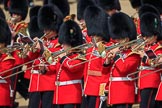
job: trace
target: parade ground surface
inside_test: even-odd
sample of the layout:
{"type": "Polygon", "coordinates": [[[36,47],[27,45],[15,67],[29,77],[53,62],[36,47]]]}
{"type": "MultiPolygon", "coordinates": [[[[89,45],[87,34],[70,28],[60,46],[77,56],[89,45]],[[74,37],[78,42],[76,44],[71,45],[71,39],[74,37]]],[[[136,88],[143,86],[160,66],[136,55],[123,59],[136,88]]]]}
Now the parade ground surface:
{"type": "MultiPolygon", "coordinates": [[[[130,15],[131,17],[135,12],[136,11],[132,9],[130,5],[129,0],[120,0],[121,5],[122,9],[122,12],[124,12],[130,15]]],[[[19,108],[27,108],[28,104],[28,100],[25,100],[21,97],[22,96],[17,93],[16,100],[16,102],[19,102],[19,108]]],[[[69,0],[71,10],[71,14],[76,14],[76,6],[77,8],[76,0],[69,0]]],[[[36,5],[42,5],[42,1],[40,0],[35,0],[34,3],[36,5]]],[[[136,104],[132,107],[135,108],[139,108],[138,104],[136,104]]],[[[6,14],[7,18],[10,18],[8,17],[9,15],[9,14],[7,11],[6,14]]],[[[29,22],[29,18],[27,18],[26,21],[29,22]]],[[[1,6],[2,8],[4,7],[2,6],[1,6]]]]}

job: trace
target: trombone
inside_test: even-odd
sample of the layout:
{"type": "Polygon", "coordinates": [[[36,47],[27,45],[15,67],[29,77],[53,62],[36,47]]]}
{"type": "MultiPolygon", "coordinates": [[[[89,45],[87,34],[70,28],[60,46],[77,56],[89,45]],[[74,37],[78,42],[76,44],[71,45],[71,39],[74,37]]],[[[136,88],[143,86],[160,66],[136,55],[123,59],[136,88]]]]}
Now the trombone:
{"type": "MultiPolygon", "coordinates": [[[[61,54],[67,52],[71,50],[85,48],[83,47],[88,48],[89,48],[93,46],[93,44],[89,44],[91,43],[87,44],[84,44],[71,48],[65,50],[59,51],[52,53],[52,56],[55,57],[56,57],[61,54]]],[[[32,60],[23,64],[18,66],[2,72],[1,71],[0,75],[8,72],[14,69],[16,69],[23,66],[23,65],[27,65],[27,64],[31,63],[37,59],[35,59],[33,60],[32,60]]],[[[21,73],[25,71],[33,68],[34,67],[40,66],[38,65],[35,66],[33,66],[28,68],[24,70],[19,71],[10,75],[3,77],[3,79],[5,79],[13,76],[21,73]]],[[[42,58],[44,57],[39,57],[42,58]]],[[[40,58],[36,58],[38,59],[40,58]]]]}
{"type": "MultiPolygon", "coordinates": [[[[61,54],[67,52],[71,50],[77,49],[81,48],[80,49],[85,47],[86,48],[92,47],[94,45],[92,44],[88,43],[90,44],[84,44],[71,48],[65,50],[59,51],[57,51],[53,53],[51,53],[51,56],[56,57],[61,54]]],[[[23,66],[31,63],[38,59],[41,59],[45,57],[42,56],[40,57],[39,57],[33,60],[29,61],[25,63],[12,68],[4,71],[0,72],[0,75],[11,71],[15,69],[19,68],[23,66]]]]}
{"type": "Polygon", "coordinates": [[[4,77],[2,77],[2,79],[6,79],[16,75],[28,70],[38,66],[40,65],[36,65],[31,67],[30,67],[24,70],[19,71],[15,73],[8,75],[4,77]]]}
{"type": "Polygon", "coordinates": [[[23,66],[31,63],[38,59],[40,59],[44,57],[39,57],[39,58],[29,61],[25,63],[12,68],[4,71],[0,72],[0,75],[11,71],[15,69],[19,68],[23,66]]]}
{"type": "MultiPolygon", "coordinates": [[[[137,44],[145,41],[142,39],[135,39],[137,40],[133,40],[126,43],[118,44],[113,45],[105,47],[105,49],[106,50],[102,51],[106,53],[106,51],[109,51],[115,48],[120,47],[127,45],[132,45],[137,44]]],[[[72,68],[76,66],[81,65],[87,62],[98,59],[99,58],[104,56],[101,56],[103,55],[98,56],[94,58],[81,62],[70,67],[72,68]]],[[[90,53],[85,54],[87,55],[82,55],[81,57],[89,55],[93,53],[94,52],[90,52],[90,53]]],[[[77,59],[79,58],[74,58],[69,60],[67,61],[69,62],[77,59]]]]}
{"type": "Polygon", "coordinates": [[[132,73],[128,74],[127,77],[129,80],[134,81],[132,80],[137,80],[137,79],[145,77],[149,75],[157,72],[162,71],[162,68],[159,69],[145,74],[141,76],[138,76],[133,78],[130,76],[133,76],[139,73],[140,71],[147,70],[157,67],[162,65],[162,63],[158,63],[160,64],[157,64],[154,66],[143,69],[141,69],[132,73]]]}

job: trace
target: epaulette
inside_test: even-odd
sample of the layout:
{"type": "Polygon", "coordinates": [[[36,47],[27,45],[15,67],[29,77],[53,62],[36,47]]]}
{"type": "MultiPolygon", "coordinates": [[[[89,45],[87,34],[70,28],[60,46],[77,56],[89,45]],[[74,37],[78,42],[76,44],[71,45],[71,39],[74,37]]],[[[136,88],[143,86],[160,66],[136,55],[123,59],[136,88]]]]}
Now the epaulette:
{"type": "Polygon", "coordinates": [[[162,49],[162,45],[159,45],[154,51],[159,50],[157,49],[162,49]]]}
{"type": "Polygon", "coordinates": [[[11,60],[15,60],[15,58],[10,55],[6,56],[2,61],[11,60]]]}
{"type": "Polygon", "coordinates": [[[53,47],[55,48],[61,46],[61,45],[62,44],[58,43],[53,47]]]}
{"type": "Polygon", "coordinates": [[[130,52],[127,56],[127,57],[133,55],[134,54],[139,55],[139,53],[134,51],[132,52],[130,52]]]}

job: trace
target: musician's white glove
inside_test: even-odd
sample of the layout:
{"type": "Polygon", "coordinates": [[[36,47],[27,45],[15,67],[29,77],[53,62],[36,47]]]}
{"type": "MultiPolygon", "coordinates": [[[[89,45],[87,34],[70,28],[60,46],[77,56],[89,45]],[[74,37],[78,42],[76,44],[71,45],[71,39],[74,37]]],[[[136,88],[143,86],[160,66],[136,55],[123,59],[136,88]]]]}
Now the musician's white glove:
{"type": "Polygon", "coordinates": [[[103,101],[105,101],[107,98],[107,96],[100,96],[100,100],[103,101]]]}

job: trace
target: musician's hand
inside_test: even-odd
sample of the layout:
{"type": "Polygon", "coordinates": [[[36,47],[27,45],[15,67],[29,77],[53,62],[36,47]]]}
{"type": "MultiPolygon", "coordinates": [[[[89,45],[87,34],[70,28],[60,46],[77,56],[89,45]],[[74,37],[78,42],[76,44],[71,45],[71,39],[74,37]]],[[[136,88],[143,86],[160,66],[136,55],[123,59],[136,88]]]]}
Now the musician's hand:
{"type": "Polygon", "coordinates": [[[39,65],[39,69],[41,74],[45,74],[46,72],[46,68],[44,63],[40,63],[39,65]]]}
{"type": "Polygon", "coordinates": [[[59,58],[61,58],[67,55],[65,54],[67,53],[63,53],[59,55],[59,58]]]}
{"type": "Polygon", "coordinates": [[[45,68],[45,64],[44,63],[40,63],[39,66],[39,70],[44,70],[45,68]]]}
{"type": "Polygon", "coordinates": [[[142,59],[144,57],[145,53],[143,50],[138,50],[138,53],[142,59]]]}
{"type": "Polygon", "coordinates": [[[105,64],[110,64],[111,60],[114,58],[114,54],[112,52],[108,52],[106,55],[105,64]]]}
{"type": "Polygon", "coordinates": [[[161,57],[157,57],[154,61],[155,64],[159,64],[162,63],[162,58],[161,57]]]}
{"type": "Polygon", "coordinates": [[[16,38],[15,37],[17,33],[15,31],[11,31],[12,37],[12,38],[16,38]]]}
{"type": "Polygon", "coordinates": [[[158,61],[158,63],[162,63],[162,57],[160,57],[158,61]]]}
{"type": "Polygon", "coordinates": [[[37,37],[36,37],[32,40],[35,42],[36,42],[40,39],[37,37]]]}
{"type": "Polygon", "coordinates": [[[115,56],[115,54],[119,52],[120,51],[119,48],[120,47],[115,48],[109,51],[115,56]]]}
{"type": "Polygon", "coordinates": [[[34,48],[39,49],[41,49],[40,43],[37,41],[35,44],[34,48]]]}

